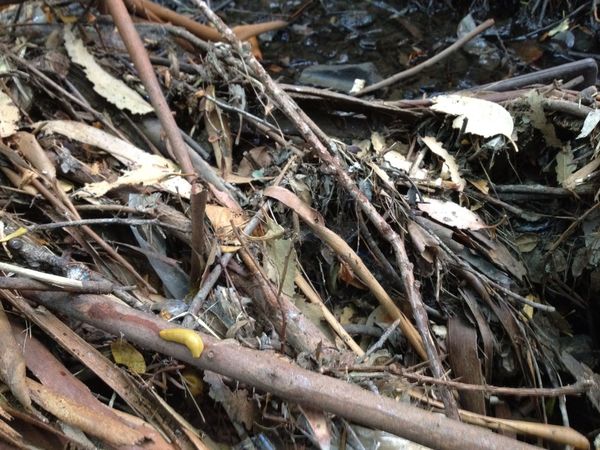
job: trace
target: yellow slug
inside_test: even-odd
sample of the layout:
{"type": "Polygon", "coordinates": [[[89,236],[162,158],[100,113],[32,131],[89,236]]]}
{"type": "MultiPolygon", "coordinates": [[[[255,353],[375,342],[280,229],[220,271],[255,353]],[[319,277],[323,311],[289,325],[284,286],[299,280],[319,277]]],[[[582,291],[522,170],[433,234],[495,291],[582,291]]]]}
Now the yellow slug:
{"type": "Polygon", "coordinates": [[[164,329],[159,332],[159,336],[166,341],[179,343],[185,345],[190,351],[194,358],[199,358],[204,348],[204,345],[202,339],[199,334],[192,330],[181,328],[174,328],[170,329],[164,329]]]}

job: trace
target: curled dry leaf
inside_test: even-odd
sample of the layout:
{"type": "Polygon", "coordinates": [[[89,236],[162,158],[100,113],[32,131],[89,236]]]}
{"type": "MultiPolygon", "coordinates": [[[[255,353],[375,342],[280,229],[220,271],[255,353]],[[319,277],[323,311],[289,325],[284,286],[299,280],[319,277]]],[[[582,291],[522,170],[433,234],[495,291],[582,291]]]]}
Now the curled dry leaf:
{"type": "Polygon", "coordinates": [[[8,137],[15,133],[17,129],[17,123],[20,119],[20,114],[19,110],[12,101],[10,97],[2,91],[0,89],[0,137],[8,137]]]}
{"type": "Polygon", "coordinates": [[[449,170],[451,179],[457,186],[459,191],[462,192],[466,185],[466,181],[461,177],[458,165],[454,157],[448,153],[448,151],[443,147],[442,143],[438,141],[433,137],[427,136],[422,139],[423,141],[431,151],[442,158],[449,170]]]}
{"type": "Polygon", "coordinates": [[[12,138],[18,150],[29,163],[42,175],[52,182],[56,181],[56,171],[54,165],[43,148],[41,146],[34,135],[30,133],[19,131],[12,138]]]}
{"type": "Polygon", "coordinates": [[[143,99],[141,95],[129,87],[122,81],[107,73],[95,60],[85,47],[82,41],[74,36],[71,26],[66,26],[64,32],[65,47],[71,59],[77,64],[83,67],[87,77],[93,84],[96,92],[108,101],[116,106],[120,109],[127,109],[135,114],[146,114],[153,111],[152,106],[143,99]]]}

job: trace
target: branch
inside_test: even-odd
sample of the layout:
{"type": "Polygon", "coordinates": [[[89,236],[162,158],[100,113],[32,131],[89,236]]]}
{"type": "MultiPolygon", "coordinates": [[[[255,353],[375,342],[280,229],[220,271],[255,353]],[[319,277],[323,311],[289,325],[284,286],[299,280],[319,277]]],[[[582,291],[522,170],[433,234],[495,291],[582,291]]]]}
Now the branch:
{"type": "Polygon", "coordinates": [[[133,309],[102,295],[77,295],[50,293],[35,293],[28,296],[50,309],[114,335],[121,336],[134,344],[175,358],[201,370],[210,370],[285,399],[312,408],[327,411],[360,424],[389,432],[432,448],[451,450],[474,449],[494,449],[503,450],[514,449],[533,450],[537,447],[435,414],[417,407],[375,394],[352,384],[303,369],[274,353],[248,349],[229,339],[220,341],[201,333],[205,348],[200,358],[193,358],[187,348],[182,345],[165,341],[158,336],[160,330],[177,326],[156,316],[133,309]]]}

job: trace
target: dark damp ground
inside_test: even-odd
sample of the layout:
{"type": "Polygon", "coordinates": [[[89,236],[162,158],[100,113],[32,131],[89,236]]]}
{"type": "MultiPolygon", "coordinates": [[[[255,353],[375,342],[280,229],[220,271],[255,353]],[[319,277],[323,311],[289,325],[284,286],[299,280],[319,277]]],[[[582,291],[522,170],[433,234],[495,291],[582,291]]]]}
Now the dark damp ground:
{"type": "Polygon", "coordinates": [[[506,1],[488,2],[454,2],[358,1],[311,1],[304,9],[301,2],[254,1],[214,2],[214,6],[229,24],[253,23],[278,18],[288,19],[295,14],[290,26],[283,30],[261,36],[261,46],[267,67],[283,81],[298,83],[300,73],[305,67],[316,64],[355,64],[369,62],[374,64],[379,75],[384,78],[425,60],[447,47],[456,39],[458,24],[470,12],[477,24],[491,17],[496,20],[495,28],[490,29],[468,47],[454,53],[444,61],[380,95],[390,99],[413,98],[432,93],[462,89],[582,58],[599,52],[596,33],[597,26],[588,7],[579,2],[566,9],[566,2],[555,2],[542,13],[541,6],[534,10],[535,2],[516,2],[506,1]],[[547,32],[553,30],[568,15],[572,16],[566,31],[548,36],[547,32]]]}

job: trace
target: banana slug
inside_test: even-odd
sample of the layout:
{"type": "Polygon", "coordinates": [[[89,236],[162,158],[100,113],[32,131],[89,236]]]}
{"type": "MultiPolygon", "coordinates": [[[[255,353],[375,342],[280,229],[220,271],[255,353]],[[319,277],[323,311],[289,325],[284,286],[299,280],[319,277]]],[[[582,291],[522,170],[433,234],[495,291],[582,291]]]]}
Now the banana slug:
{"type": "Polygon", "coordinates": [[[199,358],[204,348],[204,344],[199,334],[192,330],[183,328],[172,328],[170,329],[164,329],[159,332],[159,336],[166,341],[173,342],[185,345],[190,351],[194,358],[199,358]]]}

